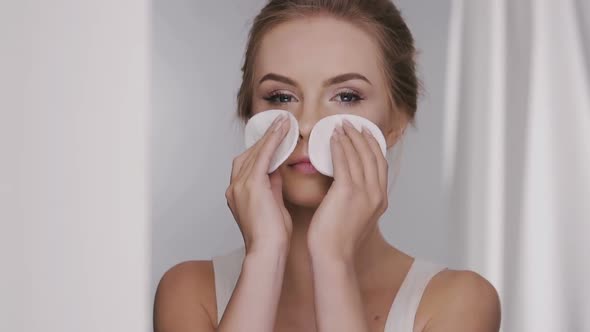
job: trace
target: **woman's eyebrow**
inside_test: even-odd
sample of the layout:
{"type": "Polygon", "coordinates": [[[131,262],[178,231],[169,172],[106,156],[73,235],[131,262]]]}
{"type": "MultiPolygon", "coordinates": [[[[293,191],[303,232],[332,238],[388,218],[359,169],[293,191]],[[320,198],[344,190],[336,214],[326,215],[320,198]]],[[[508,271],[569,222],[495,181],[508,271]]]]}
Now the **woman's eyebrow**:
{"type": "Polygon", "coordinates": [[[364,76],[358,73],[346,73],[334,77],[329,79],[324,82],[324,86],[328,86],[348,81],[349,80],[359,79],[365,81],[371,85],[373,84],[364,76]]]}
{"type": "Polygon", "coordinates": [[[275,73],[269,73],[262,77],[259,82],[259,85],[265,81],[268,80],[272,80],[280,82],[299,88],[297,83],[293,80],[285,76],[280,75],[275,73]]]}
{"type": "MultiPolygon", "coordinates": [[[[364,76],[358,73],[346,73],[334,77],[327,80],[323,83],[324,86],[328,86],[344,82],[351,80],[358,79],[365,81],[372,85],[372,83],[364,76]]],[[[261,84],[267,80],[272,80],[280,82],[299,88],[298,83],[288,77],[274,73],[268,73],[260,79],[259,84],[261,84]]]]}

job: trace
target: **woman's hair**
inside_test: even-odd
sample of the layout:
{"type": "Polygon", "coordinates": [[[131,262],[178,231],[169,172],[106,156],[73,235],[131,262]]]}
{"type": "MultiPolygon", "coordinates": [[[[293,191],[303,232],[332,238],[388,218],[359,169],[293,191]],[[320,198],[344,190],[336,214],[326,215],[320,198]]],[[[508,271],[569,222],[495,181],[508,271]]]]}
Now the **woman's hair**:
{"type": "Polygon", "coordinates": [[[326,15],[345,20],[369,31],[379,46],[383,71],[389,87],[388,92],[390,107],[396,106],[407,115],[409,120],[413,123],[417,107],[418,91],[419,84],[416,73],[415,64],[415,49],[413,37],[400,12],[390,0],[270,0],[256,17],[250,31],[242,71],[242,81],[238,94],[238,116],[245,121],[252,116],[252,105],[254,85],[254,65],[257,52],[265,33],[279,24],[293,19],[318,15],[326,15]]]}

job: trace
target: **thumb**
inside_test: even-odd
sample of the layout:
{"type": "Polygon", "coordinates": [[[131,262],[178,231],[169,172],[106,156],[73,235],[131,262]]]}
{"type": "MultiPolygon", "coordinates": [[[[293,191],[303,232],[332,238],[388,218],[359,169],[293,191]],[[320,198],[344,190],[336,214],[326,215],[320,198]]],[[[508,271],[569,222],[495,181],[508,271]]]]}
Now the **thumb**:
{"type": "Polygon", "coordinates": [[[270,174],[269,175],[270,182],[271,186],[271,190],[276,201],[281,211],[283,218],[283,222],[285,222],[285,226],[288,234],[292,233],[292,228],[291,218],[289,213],[286,208],[283,200],[282,183],[282,177],[277,169],[276,171],[270,174]]]}
{"type": "Polygon", "coordinates": [[[282,182],[282,176],[281,176],[279,171],[275,170],[273,173],[269,174],[269,178],[271,187],[271,191],[272,191],[274,196],[278,203],[283,204],[282,182]]]}

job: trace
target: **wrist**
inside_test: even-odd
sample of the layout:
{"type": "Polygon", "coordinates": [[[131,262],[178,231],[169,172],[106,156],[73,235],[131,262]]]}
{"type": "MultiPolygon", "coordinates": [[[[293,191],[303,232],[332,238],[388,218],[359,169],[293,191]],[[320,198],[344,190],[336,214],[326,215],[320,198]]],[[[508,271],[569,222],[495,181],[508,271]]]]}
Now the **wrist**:
{"type": "Polygon", "coordinates": [[[353,261],[339,256],[320,255],[311,257],[311,264],[314,277],[322,276],[326,277],[335,278],[339,278],[339,276],[352,276],[356,275],[355,265],[353,261]]]}
{"type": "Polygon", "coordinates": [[[355,254],[354,248],[345,246],[335,246],[331,245],[325,241],[321,242],[314,242],[308,241],[308,248],[310,256],[312,261],[324,262],[328,263],[330,262],[353,263],[355,259],[355,254]]]}
{"type": "Polygon", "coordinates": [[[310,249],[310,258],[313,265],[354,265],[354,255],[345,251],[328,250],[324,248],[320,248],[316,249],[310,249]]]}
{"type": "Polygon", "coordinates": [[[287,259],[287,253],[281,250],[254,250],[246,253],[242,265],[242,271],[256,271],[255,274],[269,274],[283,273],[287,259]]]}
{"type": "Polygon", "coordinates": [[[253,243],[245,246],[245,253],[246,257],[262,257],[260,258],[269,257],[285,257],[288,255],[290,243],[284,241],[270,242],[268,241],[263,243],[253,243]]]}

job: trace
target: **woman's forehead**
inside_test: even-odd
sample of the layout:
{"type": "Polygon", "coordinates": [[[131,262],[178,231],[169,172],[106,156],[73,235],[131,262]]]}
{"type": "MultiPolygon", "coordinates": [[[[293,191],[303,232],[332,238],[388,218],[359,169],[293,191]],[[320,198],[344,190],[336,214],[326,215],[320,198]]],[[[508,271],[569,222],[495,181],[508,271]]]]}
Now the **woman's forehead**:
{"type": "Polygon", "coordinates": [[[275,26],[264,35],[257,53],[255,63],[257,78],[269,72],[278,72],[286,76],[294,77],[301,76],[331,77],[345,72],[359,72],[366,76],[373,81],[379,80],[381,72],[380,52],[376,42],[369,32],[354,24],[327,16],[319,16],[306,18],[297,18],[275,26]]]}

